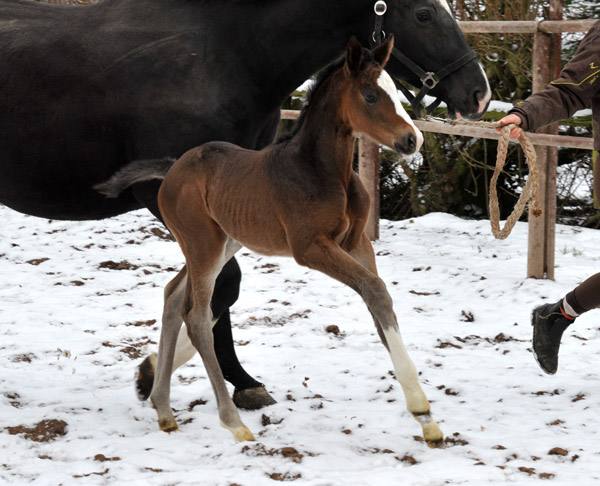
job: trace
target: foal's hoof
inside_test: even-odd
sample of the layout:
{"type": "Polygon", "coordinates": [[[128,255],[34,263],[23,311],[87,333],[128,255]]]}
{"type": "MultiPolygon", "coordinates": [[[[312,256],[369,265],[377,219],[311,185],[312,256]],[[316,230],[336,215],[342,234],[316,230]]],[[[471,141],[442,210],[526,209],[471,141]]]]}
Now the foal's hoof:
{"type": "Polygon", "coordinates": [[[430,448],[443,448],[445,445],[443,433],[434,419],[430,418],[428,422],[421,423],[423,431],[423,435],[425,440],[427,444],[430,448]]]}
{"type": "Polygon", "coordinates": [[[250,430],[245,427],[244,427],[234,433],[235,440],[238,442],[250,441],[254,441],[256,440],[254,436],[250,430]]]}
{"type": "Polygon", "coordinates": [[[426,440],[426,443],[429,448],[436,449],[444,449],[445,447],[445,442],[443,438],[440,439],[431,441],[432,440],[426,440]]]}
{"type": "Polygon", "coordinates": [[[242,390],[235,390],[233,397],[233,401],[238,408],[249,410],[256,410],[277,403],[266,390],[263,386],[259,386],[242,390]]]}
{"type": "Polygon", "coordinates": [[[256,440],[254,436],[250,430],[246,426],[242,424],[241,426],[235,427],[229,427],[221,421],[221,425],[232,433],[234,437],[237,442],[252,441],[256,440]]]}
{"type": "Polygon", "coordinates": [[[443,448],[445,445],[443,433],[436,422],[428,411],[421,413],[413,413],[414,418],[421,424],[425,441],[430,448],[443,448]]]}
{"type": "Polygon", "coordinates": [[[178,426],[175,420],[170,418],[170,419],[159,420],[159,426],[160,430],[167,433],[178,432],[179,430],[178,426]]]}
{"type": "Polygon", "coordinates": [[[136,379],[136,390],[139,401],[144,401],[148,399],[152,390],[156,365],[157,359],[157,354],[151,354],[142,362],[138,368],[138,371],[136,379]]]}

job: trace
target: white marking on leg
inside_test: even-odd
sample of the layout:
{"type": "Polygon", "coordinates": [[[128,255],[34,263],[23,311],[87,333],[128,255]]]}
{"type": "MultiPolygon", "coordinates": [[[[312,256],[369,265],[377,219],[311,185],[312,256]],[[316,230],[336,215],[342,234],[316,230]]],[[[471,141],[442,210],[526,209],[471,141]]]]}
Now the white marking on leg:
{"type": "Polygon", "coordinates": [[[396,377],[402,386],[406,399],[408,410],[412,413],[414,417],[421,425],[423,432],[423,437],[430,446],[434,446],[443,440],[443,434],[438,425],[429,412],[430,410],[430,405],[425,395],[420,386],[416,369],[408,355],[402,341],[399,331],[394,328],[383,330],[387,342],[396,373],[396,377]]]}
{"type": "Polygon", "coordinates": [[[407,405],[410,412],[415,413],[423,413],[429,411],[429,403],[425,395],[420,386],[416,369],[405,348],[400,334],[398,329],[384,329],[384,333],[394,367],[397,379],[401,384],[406,397],[407,405]]]}
{"type": "Polygon", "coordinates": [[[377,81],[378,86],[386,92],[394,104],[397,114],[413,128],[417,140],[416,153],[421,148],[423,141],[423,136],[420,130],[416,126],[402,105],[399,95],[393,80],[389,74],[383,69],[377,81]]]}

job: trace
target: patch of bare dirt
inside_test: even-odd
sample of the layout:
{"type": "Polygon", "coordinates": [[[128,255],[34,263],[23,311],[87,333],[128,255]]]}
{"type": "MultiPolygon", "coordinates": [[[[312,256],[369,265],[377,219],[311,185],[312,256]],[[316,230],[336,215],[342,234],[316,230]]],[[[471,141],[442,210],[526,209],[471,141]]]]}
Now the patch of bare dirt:
{"type": "Polygon", "coordinates": [[[125,325],[129,326],[140,327],[152,326],[157,322],[156,319],[152,319],[145,321],[127,322],[125,325]]]}
{"type": "Polygon", "coordinates": [[[40,259],[35,259],[29,260],[25,263],[36,266],[49,260],[49,258],[38,258],[40,259]]]}
{"type": "Polygon", "coordinates": [[[438,291],[431,292],[423,291],[422,292],[420,291],[410,290],[409,293],[419,296],[425,296],[440,295],[440,292],[438,291]]]}
{"type": "Polygon", "coordinates": [[[242,452],[248,455],[257,457],[262,456],[276,456],[280,455],[296,463],[301,463],[305,455],[312,456],[316,454],[305,452],[306,453],[301,453],[293,447],[274,448],[268,449],[261,443],[258,443],[251,446],[249,445],[244,446],[241,451],[242,452]]]}
{"type": "Polygon", "coordinates": [[[35,357],[33,354],[29,353],[27,354],[23,354],[17,355],[9,359],[13,362],[20,362],[31,363],[32,361],[35,357]]]}
{"type": "Polygon", "coordinates": [[[474,346],[484,343],[491,345],[493,345],[516,342],[525,342],[512,336],[508,336],[503,333],[500,333],[492,338],[475,335],[459,336],[454,336],[454,339],[461,344],[457,344],[447,341],[438,341],[439,343],[435,348],[442,349],[452,347],[458,349],[463,349],[461,345],[474,346]]]}
{"type": "Polygon", "coordinates": [[[273,273],[277,270],[279,269],[279,265],[270,263],[267,263],[262,265],[254,267],[254,270],[260,270],[262,274],[263,273],[270,274],[268,273],[273,273]]]}
{"type": "Polygon", "coordinates": [[[289,473],[272,473],[268,475],[272,480],[279,481],[292,481],[302,478],[301,474],[292,475],[289,473]]]}
{"type": "Polygon", "coordinates": [[[108,458],[104,455],[102,454],[98,454],[94,456],[94,460],[100,462],[108,462],[119,461],[122,459],[119,457],[112,457],[108,458]]]}
{"type": "Polygon", "coordinates": [[[5,392],[3,395],[9,400],[10,405],[16,408],[20,408],[22,405],[20,401],[20,397],[21,398],[19,394],[15,392],[13,393],[9,392],[5,392]]]}
{"type": "Polygon", "coordinates": [[[330,325],[326,327],[325,331],[328,333],[330,333],[336,335],[336,336],[340,334],[340,330],[338,326],[336,325],[330,325]]]}
{"type": "Polygon", "coordinates": [[[554,447],[556,448],[552,448],[548,453],[550,455],[566,456],[570,453],[567,450],[559,447],[554,447]]]}
{"type": "Polygon", "coordinates": [[[4,428],[12,435],[22,435],[25,439],[37,442],[49,442],[54,440],[59,437],[65,436],[67,432],[67,423],[62,420],[51,419],[47,419],[40,422],[33,427],[28,427],[23,425],[8,427],[4,428]]]}
{"type": "Polygon", "coordinates": [[[120,262],[115,262],[111,260],[106,261],[102,262],[98,265],[100,268],[112,270],[136,270],[140,267],[125,260],[120,262]]]}

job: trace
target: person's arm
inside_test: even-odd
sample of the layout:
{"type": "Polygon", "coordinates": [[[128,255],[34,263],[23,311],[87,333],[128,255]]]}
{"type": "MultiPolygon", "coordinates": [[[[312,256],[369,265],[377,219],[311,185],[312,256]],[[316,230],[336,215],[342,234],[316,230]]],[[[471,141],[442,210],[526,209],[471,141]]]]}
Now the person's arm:
{"type": "MultiPolygon", "coordinates": [[[[576,111],[590,106],[591,98],[600,91],[600,21],[597,21],[592,27],[582,41],[575,55],[564,67],[558,79],[554,80],[541,91],[532,95],[525,100],[517,103],[507,116],[499,121],[503,124],[515,123],[525,130],[533,131],[550,124],[571,117],[576,111]]],[[[516,129],[511,132],[511,138],[514,132],[520,130],[516,129]]]]}

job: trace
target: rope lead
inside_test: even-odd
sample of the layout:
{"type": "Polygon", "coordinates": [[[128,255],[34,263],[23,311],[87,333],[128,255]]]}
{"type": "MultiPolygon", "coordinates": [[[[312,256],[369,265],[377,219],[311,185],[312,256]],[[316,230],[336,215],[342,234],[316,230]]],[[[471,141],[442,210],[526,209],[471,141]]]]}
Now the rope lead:
{"type": "Polygon", "coordinates": [[[532,215],[539,217],[542,213],[538,198],[539,181],[536,154],[533,143],[522,129],[518,140],[525,154],[529,170],[529,177],[513,210],[502,229],[500,226],[500,214],[497,191],[497,180],[505,164],[509,142],[510,132],[517,125],[503,125],[498,122],[474,122],[462,120],[449,120],[446,122],[455,125],[467,125],[488,128],[502,128],[498,145],[496,164],[490,183],[490,197],[489,204],[490,222],[493,235],[498,239],[506,239],[510,234],[516,223],[522,214],[528,202],[530,202],[529,210],[532,215]]]}

